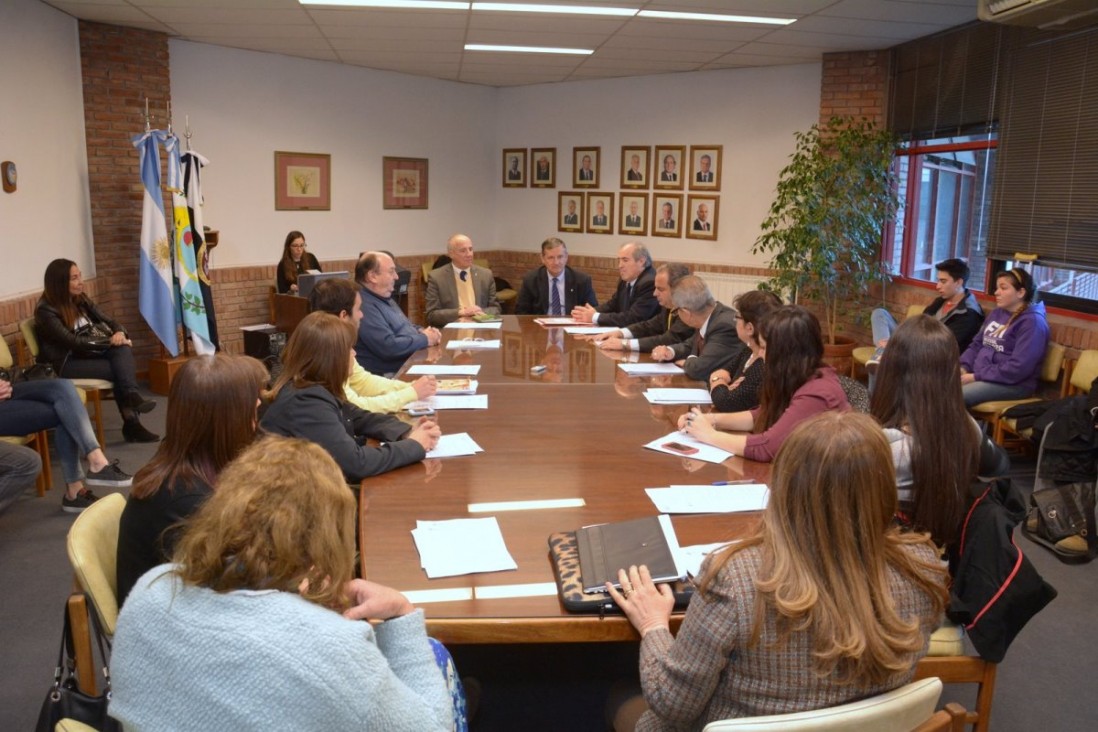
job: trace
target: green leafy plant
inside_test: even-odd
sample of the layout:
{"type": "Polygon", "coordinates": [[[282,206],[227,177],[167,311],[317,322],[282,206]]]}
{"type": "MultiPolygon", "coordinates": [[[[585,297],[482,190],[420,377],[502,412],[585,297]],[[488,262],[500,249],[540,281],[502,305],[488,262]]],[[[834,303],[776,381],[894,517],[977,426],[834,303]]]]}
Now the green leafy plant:
{"type": "Polygon", "coordinates": [[[896,138],[865,119],[833,117],[824,129],[815,124],[807,131],[795,132],[796,148],[788,165],[780,172],[776,195],[751,252],[771,254],[769,265],[776,272],[766,285],[799,301],[804,298],[818,302],[824,311],[826,342],[835,344],[839,319],[848,308],[860,306],[873,283],[886,281],[887,271],[879,258],[883,229],[896,210],[897,196],[892,164],[896,138]]]}

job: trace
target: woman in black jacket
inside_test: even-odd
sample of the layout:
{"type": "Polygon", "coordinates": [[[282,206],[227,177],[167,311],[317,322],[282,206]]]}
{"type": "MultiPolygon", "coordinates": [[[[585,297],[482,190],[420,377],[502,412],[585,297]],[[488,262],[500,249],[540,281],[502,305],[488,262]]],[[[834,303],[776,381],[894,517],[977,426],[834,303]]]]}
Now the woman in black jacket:
{"type": "Polygon", "coordinates": [[[100,311],[84,293],[84,285],[79,267],[71,260],[55,259],[47,267],[44,277],[44,292],[35,309],[36,330],[40,348],[37,361],[51,365],[58,375],[68,378],[94,378],[113,382],[116,402],[123,419],[123,435],[128,442],[156,442],[161,438],[145,429],[138,416],[156,407],[155,402],[145,399],[138,390],[131,342],[124,327],[100,311]],[[93,326],[99,333],[90,333],[87,326],[93,326]]]}
{"type": "Polygon", "coordinates": [[[285,240],[283,254],[277,268],[276,278],[277,292],[283,294],[296,294],[298,290],[297,277],[309,270],[322,271],[316,257],[306,250],[305,236],[299,231],[289,231],[285,240]]]}

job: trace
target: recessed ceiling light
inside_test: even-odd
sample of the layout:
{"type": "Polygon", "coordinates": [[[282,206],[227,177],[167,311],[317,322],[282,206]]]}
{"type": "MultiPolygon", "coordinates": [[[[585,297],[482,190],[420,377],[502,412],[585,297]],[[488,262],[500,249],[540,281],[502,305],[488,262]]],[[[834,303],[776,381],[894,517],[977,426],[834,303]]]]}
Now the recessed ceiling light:
{"type": "Polygon", "coordinates": [[[469,9],[470,3],[447,0],[298,0],[300,4],[305,5],[351,7],[367,7],[405,9],[465,10],[469,9]]]}
{"type": "Polygon", "coordinates": [[[798,19],[764,17],[683,12],[648,10],[639,10],[638,16],[651,18],[725,22],[786,25],[793,23],[798,19]]]}
{"type": "Polygon", "coordinates": [[[571,14],[633,17],[638,12],[636,8],[627,8],[538,4],[499,3],[493,2],[472,2],[473,11],[522,12],[557,14],[571,14]]]}
{"type": "Polygon", "coordinates": [[[468,51],[478,51],[501,52],[556,54],[587,55],[593,54],[593,49],[562,48],[548,47],[520,46],[478,44],[465,44],[464,49],[468,51]]]}

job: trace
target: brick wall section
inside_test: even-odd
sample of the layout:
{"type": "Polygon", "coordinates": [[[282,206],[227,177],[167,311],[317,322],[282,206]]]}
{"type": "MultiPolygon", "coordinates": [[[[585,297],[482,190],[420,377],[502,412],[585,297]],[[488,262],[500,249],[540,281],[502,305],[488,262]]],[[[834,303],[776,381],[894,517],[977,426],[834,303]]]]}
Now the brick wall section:
{"type": "Polygon", "coordinates": [[[833,116],[865,117],[884,127],[887,123],[887,109],[891,54],[888,50],[876,51],[844,52],[823,54],[821,90],[820,121],[822,126],[833,116]]]}
{"type": "Polygon", "coordinates": [[[170,98],[169,57],[167,35],[144,30],[79,21],[79,27],[89,182],[96,273],[99,284],[96,300],[103,310],[124,324],[132,337],[139,372],[145,370],[148,358],[160,355],[160,343],[137,311],[138,271],[143,188],[139,178],[138,155],[130,139],[144,129],[145,100],[147,96],[154,127],[165,127],[166,106],[170,98]]]}

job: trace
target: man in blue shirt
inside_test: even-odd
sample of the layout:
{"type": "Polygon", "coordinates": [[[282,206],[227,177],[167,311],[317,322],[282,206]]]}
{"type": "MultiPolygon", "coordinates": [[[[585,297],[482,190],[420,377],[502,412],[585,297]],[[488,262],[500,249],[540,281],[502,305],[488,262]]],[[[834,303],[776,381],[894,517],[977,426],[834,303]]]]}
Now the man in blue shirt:
{"type": "Polygon", "coordinates": [[[397,371],[412,353],[427,347],[438,345],[441,340],[440,330],[431,327],[420,328],[412,324],[391,298],[398,278],[395,261],[383,252],[365,252],[355,266],[355,280],[361,286],[362,313],[355,353],[357,362],[373,374],[388,376],[397,371]]]}

